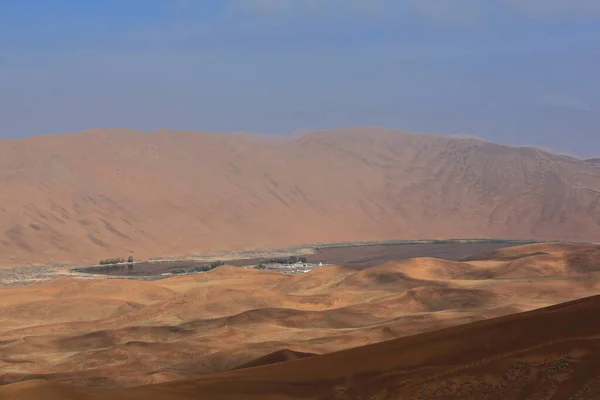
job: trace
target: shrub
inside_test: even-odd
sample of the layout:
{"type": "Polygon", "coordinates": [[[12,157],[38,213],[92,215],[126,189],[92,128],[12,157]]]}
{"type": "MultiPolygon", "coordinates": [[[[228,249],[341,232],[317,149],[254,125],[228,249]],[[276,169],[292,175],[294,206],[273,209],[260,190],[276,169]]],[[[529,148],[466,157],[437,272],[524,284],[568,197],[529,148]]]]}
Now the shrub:
{"type": "Polygon", "coordinates": [[[186,270],[179,268],[178,268],[171,270],[171,273],[174,274],[185,274],[186,272],[186,270]]]}
{"type": "Polygon", "coordinates": [[[303,263],[307,263],[308,261],[306,257],[302,256],[301,257],[295,256],[289,256],[291,257],[283,258],[274,258],[265,260],[264,263],[269,264],[290,264],[303,263]]]}
{"type": "Polygon", "coordinates": [[[127,260],[128,263],[132,263],[134,262],[134,258],[133,256],[129,256],[127,260]]]}
{"type": "Polygon", "coordinates": [[[118,257],[120,258],[105,259],[100,261],[99,264],[102,265],[112,265],[121,263],[125,262],[125,259],[118,257]]]}
{"type": "Polygon", "coordinates": [[[187,272],[190,273],[203,272],[207,272],[225,264],[221,261],[216,261],[209,264],[203,265],[193,266],[189,268],[188,268],[187,272]]]}
{"type": "Polygon", "coordinates": [[[273,259],[268,259],[264,261],[264,263],[269,264],[285,264],[289,261],[288,260],[287,258],[271,258],[273,259]]]}
{"type": "Polygon", "coordinates": [[[194,266],[188,269],[188,272],[192,273],[201,272],[206,272],[211,270],[211,267],[207,265],[204,265],[200,266],[194,266]]]}

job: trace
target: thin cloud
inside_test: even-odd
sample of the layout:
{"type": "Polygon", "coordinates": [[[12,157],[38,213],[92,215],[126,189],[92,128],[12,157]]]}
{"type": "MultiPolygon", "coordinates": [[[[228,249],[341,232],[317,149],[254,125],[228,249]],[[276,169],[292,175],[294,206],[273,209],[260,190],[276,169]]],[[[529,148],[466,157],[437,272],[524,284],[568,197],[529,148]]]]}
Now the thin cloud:
{"type": "Polygon", "coordinates": [[[357,0],[232,0],[229,7],[229,11],[245,13],[266,17],[301,18],[307,17],[314,18],[328,17],[339,18],[370,18],[388,19],[417,16],[433,22],[444,23],[460,23],[471,22],[482,17],[486,8],[480,1],[472,0],[357,0]]]}
{"type": "Polygon", "coordinates": [[[550,17],[554,18],[573,17],[600,18],[600,1],[596,0],[512,0],[512,6],[518,11],[538,17],[550,17]]]}
{"type": "Polygon", "coordinates": [[[229,11],[257,14],[267,16],[290,16],[295,13],[302,12],[313,9],[314,12],[318,9],[322,9],[317,1],[298,1],[296,2],[288,0],[247,0],[245,1],[232,1],[229,7],[229,11]]]}
{"type": "Polygon", "coordinates": [[[405,0],[404,3],[406,8],[413,12],[430,21],[441,24],[447,24],[458,25],[469,24],[483,20],[486,16],[488,9],[483,1],[471,0],[455,0],[451,1],[445,0],[405,0]]]}
{"type": "Polygon", "coordinates": [[[592,108],[590,104],[584,100],[575,96],[570,95],[562,93],[555,94],[549,95],[542,99],[542,103],[547,106],[569,109],[581,111],[590,111],[592,108]]]}
{"type": "Polygon", "coordinates": [[[430,22],[445,24],[468,24],[483,20],[492,15],[494,10],[510,11],[536,17],[550,17],[554,18],[575,17],[600,17],[600,1],[596,0],[495,0],[491,1],[469,0],[230,0],[229,10],[263,16],[297,18],[307,17],[340,16],[371,17],[375,16],[386,19],[412,15],[419,17],[430,22]]]}
{"type": "Polygon", "coordinates": [[[398,3],[388,0],[372,0],[368,1],[358,0],[231,0],[226,10],[228,15],[234,15],[239,17],[274,18],[280,19],[321,21],[329,23],[337,21],[347,21],[360,22],[400,17],[407,12],[400,7],[398,3]]]}

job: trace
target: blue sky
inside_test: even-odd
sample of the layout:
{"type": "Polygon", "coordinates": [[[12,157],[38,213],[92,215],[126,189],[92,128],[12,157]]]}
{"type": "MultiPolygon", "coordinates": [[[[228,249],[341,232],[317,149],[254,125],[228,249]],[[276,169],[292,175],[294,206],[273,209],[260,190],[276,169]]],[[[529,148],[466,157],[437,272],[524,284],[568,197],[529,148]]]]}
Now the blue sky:
{"type": "Polygon", "coordinates": [[[0,138],[17,138],[35,135],[70,132],[99,127],[125,127],[146,130],[165,128],[224,132],[241,131],[277,133],[355,125],[383,126],[419,132],[471,135],[513,145],[536,145],[575,154],[595,156],[600,154],[600,0],[109,0],[0,0],[0,138]]]}

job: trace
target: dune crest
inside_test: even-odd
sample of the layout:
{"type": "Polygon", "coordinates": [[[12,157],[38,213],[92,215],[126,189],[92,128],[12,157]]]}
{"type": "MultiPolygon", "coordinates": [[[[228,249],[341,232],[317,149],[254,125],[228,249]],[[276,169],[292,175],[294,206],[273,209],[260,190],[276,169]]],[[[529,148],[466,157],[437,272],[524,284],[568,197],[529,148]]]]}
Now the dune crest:
{"type": "MultiPolygon", "coordinates": [[[[600,245],[566,245],[557,243],[523,246],[472,257],[473,261],[455,262],[431,258],[417,258],[368,267],[331,266],[298,275],[222,266],[209,272],[148,282],[144,281],[65,278],[29,286],[0,288],[0,385],[41,378],[78,387],[121,388],[186,379],[236,369],[265,365],[334,352],[544,307],[600,293],[600,245]]],[[[61,392],[63,386],[52,386],[61,392]]]]}
{"type": "Polygon", "coordinates": [[[254,365],[224,373],[182,381],[109,391],[68,386],[46,381],[35,380],[0,387],[0,397],[28,400],[49,399],[94,399],[131,400],[135,399],[180,400],[196,399],[200,396],[222,400],[249,399],[326,399],[344,398],[353,399],[441,399],[450,398],[461,400],[480,398],[495,400],[530,398],[594,400],[600,389],[599,370],[597,355],[600,350],[600,327],[596,317],[600,309],[600,297],[596,296],[547,308],[356,348],[330,354],[297,358],[297,353],[285,351],[271,356],[280,361],[297,360],[275,365],[270,363],[254,365]]]}

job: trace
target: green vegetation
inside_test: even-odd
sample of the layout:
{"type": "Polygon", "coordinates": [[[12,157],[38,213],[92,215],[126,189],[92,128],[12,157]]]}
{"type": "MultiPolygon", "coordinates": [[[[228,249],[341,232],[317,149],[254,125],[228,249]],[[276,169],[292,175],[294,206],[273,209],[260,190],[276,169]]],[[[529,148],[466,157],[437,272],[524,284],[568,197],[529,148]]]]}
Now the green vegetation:
{"type": "Polygon", "coordinates": [[[264,264],[289,264],[306,263],[308,262],[307,258],[303,256],[297,257],[299,256],[289,256],[291,257],[283,258],[276,258],[268,259],[264,261],[264,264]]]}
{"type": "Polygon", "coordinates": [[[177,268],[170,271],[173,274],[184,274],[188,273],[207,272],[220,266],[224,265],[224,262],[220,261],[216,261],[209,264],[203,265],[193,266],[187,269],[177,268]]]}
{"type": "Polygon", "coordinates": [[[211,270],[212,268],[208,265],[203,265],[201,266],[195,266],[191,267],[186,271],[190,273],[202,272],[206,272],[211,270]]]}
{"type": "Polygon", "coordinates": [[[100,261],[99,264],[102,265],[113,265],[123,263],[125,262],[125,259],[120,257],[116,258],[108,259],[105,259],[100,261]]]}
{"type": "Polygon", "coordinates": [[[134,258],[133,256],[129,256],[126,261],[125,259],[121,257],[106,259],[100,261],[98,265],[114,265],[123,263],[127,262],[128,263],[132,263],[134,262],[134,258]]]}
{"type": "Polygon", "coordinates": [[[174,274],[185,274],[187,271],[184,269],[177,268],[179,269],[175,269],[171,270],[171,273],[174,274]]]}

